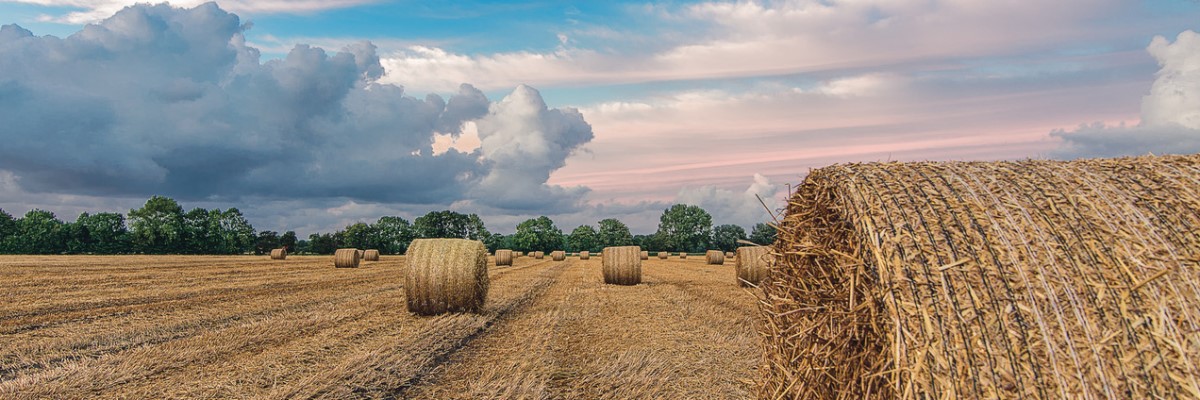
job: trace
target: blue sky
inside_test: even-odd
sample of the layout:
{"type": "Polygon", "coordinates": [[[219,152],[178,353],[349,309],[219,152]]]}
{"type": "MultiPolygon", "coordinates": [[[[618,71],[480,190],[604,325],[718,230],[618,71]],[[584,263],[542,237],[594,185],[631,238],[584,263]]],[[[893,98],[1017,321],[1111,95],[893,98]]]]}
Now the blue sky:
{"type": "Polygon", "coordinates": [[[1066,0],[1051,2],[984,2],[951,0],[608,2],[398,2],[357,0],[231,1],[209,8],[191,0],[156,9],[119,0],[0,0],[0,24],[18,24],[0,38],[0,91],[0,118],[7,118],[9,153],[0,150],[0,208],[18,213],[33,207],[50,209],[69,221],[81,211],[128,210],[152,194],[170,195],[190,206],[243,208],[259,229],[325,231],[386,215],[416,216],[439,208],[480,213],[495,230],[506,232],[525,218],[546,214],[566,229],[608,217],[620,217],[640,233],[652,231],[663,208],[677,201],[698,204],[713,212],[716,222],[748,225],[767,218],[755,196],[777,206],[808,169],[843,161],[1066,158],[1200,151],[1199,2],[1184,0],[1066,0]],[[21,156],[56,144],[65,153],[56,164],[21,156]],[[324,148],[351,148],[349,142],[370,149],[335,159],[324,148]],[[287,185],[260,184],[282,174],[299,178],[287,185]],[[93,23],[92,33],[71,36],[93,23]]]}

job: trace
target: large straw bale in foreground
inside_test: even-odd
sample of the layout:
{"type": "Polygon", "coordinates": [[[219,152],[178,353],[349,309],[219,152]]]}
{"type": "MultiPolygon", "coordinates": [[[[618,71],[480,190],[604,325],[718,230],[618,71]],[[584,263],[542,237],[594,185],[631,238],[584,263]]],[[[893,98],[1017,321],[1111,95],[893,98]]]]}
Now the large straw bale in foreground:
{"type": "Polygon", "coordinates": [[[791,200],[773,252],[781,256],[762,284],[768,303],[763,306],[766,344],[759,397],[804,399],[923,398],[1195,398],[1200,396],[1200,185],[1200,155],[1056,162],[1052,161],[848,164],[812,170],[791,200]]]}
{"type": "Polygon", "coordinates": [[[706,253],[706,264],[715,265],[723,265],[725,257],[724,253],[718,250],[707,250],[706,253]]]}
{"type": "Polygon", "coordinates": [[[358,268],[360,261],[360,254],[358,249],[350,248],[346,248],[342,249],[335,250],[335,268],[358,268]]]}
{"type": "Polygon", "coordinates": [[[607,247],[602,250],[602,264],[604,280],[606,284],[629,285],[635,285],[641,282],[641,262],[640,253],[641,251],[639,246],[620,246],[618,247],[607,247]]]}
{"type": "Polygon", "coordinates": [[[739,286],[758,285],[766,274],[770,264],[773,259],[770,254],[770,248],[763,246],[745,246],[737,248],[737,255],[735,259],[735,264],[737,279],[739,286]]]}
{"type": "Polygon", "coordinates": [[[363,257],[364,261],[379,261],[380,257],[380,251],[373,249],[363,251],[363,257]]]}
{"type": "Polygon", "coordinates": [[[511,266],[513,262],[513,258],[514,252],[510,250],[500,249],[495,251],[495,264],[498,266],[511,266]]]}
{"type": "Polygon", "coordinates": [[[489,281],[487,274],[488,253],[485,244],[476,240],[454,239],[415,239],[410,245],[406,254],[407,268],[405,283],[405,291],[409,312],[425,315],[430,315],[451,312],[476,312],[482,307],[488,291],[489,281]]]}
{"type": "Polygon", "coordinates": [[[271,250],[270,259],[275,260],[285,260],[287,256],[287,252],[286,248],[279,248],[271,250]]]}
{"type": "Polygon", "coordinates": [[[555,261],[564,261],[566,257],[566,256],[565,252],[560,250],[561,251],[552,251],[551,256],[552,260],[555,261]]]}

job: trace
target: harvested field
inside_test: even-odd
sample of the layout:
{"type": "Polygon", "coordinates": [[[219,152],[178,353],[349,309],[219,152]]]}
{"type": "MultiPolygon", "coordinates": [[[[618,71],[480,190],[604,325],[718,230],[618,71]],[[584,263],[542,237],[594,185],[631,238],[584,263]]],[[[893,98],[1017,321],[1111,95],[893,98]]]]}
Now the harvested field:
{"type": "Polygon", "coordinates": [[[405,257],[395,255],[358,268],[333,269],[331,256],[290,256],[283,261],[257,257],[164,256],[0,256],[0,355],[0,398],[700,398],[746,398],[752,394],[760,341],[753,328],[757,302],[752,294],[732,284],[734,271],[694,260],[644,260],[642,285],[623,287],[603,284],[600,259],[555,262],[525,257],[513,261],[513,266],[489,270],[490,291],[481,313],[419,317],[405,311],[405,257]]]}

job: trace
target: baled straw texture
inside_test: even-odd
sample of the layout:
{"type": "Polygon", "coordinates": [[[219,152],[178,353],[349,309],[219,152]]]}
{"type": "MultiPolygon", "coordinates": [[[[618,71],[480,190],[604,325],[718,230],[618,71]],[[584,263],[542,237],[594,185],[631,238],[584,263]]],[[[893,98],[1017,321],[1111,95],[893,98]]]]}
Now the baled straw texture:
{"type": "Polygon", "coordinates": [[[561,251],[554,251],[551,253],[551,257],[553,261],[564,261],[566,257],[566,256],[565,252],[560,250],[561,251]]]}
{"type": "Polygon", "coordinates": [[[358,250],[357,250],[359,258],[361,259],[365,258],[365,251],[360,249],[358,250]]]}
{"type": "Polygon", "coordinates": [[[707,250],[706,253],[706,263],[712,265],[723,265],[725,257],[721,251],[717,250],[707,250]]]}
{"type": "Polygon", "coordinates": [[[514,258],[521,257],[525,255],[523,252],[515,251],[513,253],[514,258]]]}
{"type": "Polygon", "coordinates": [[[770,248],[763,246],[746,246],[737,248],[737,255],[735,259],[735,264],[737,279],[739,286],[758,285],[766,274],[773,258],[770,254],[770,248]]]}
{"type": "Polygon", "coordinates": [[[735,253],[733,252],[725,252],[725,257],[728,258],[733,258],[735,257],[735,253]]]}
{"type": "Polygon", "coordinates": [[[635,285],[641,282],[641,262],[640,253],[641,251],[639,246],[620,246],[618,247],[607,247],[602,250],[602,266],[604,279],[606,284],[627,285],[635,285]]]}
{"type": "Polygon", "coordinates": [[[416,239],[411,243],[406,255],[407,266],[405,288],[408,310],[421,315],[431,315],[452,312],[478,312],[485,300],[489,285],[487,270],[488,253],[485,245],[478,240],[455,239],[416,239]]]}
{"type": "Polygon", "coordinates": [[[685,252],[680,252],[679,254],[679,258],[682,259],[686,259],[687,257],[687,253],[685,252]]]}
{"type": "Polygon", "coordinates": [[[287,256],[287,252],[285,248],[278,248],[272,250],[270,256],[271,260],[285,260],[287,256]]]}
{"type": "Polygon", "coordinates": [[[579,258],[582,260],[589,260],[590,256],[590,252],[588,251],[583,251],[579,252],[579,258]]]}
{"type": "Polygon", "coordinates": [[[541,251],[536,251],[538,252],[534,252],[534,258],[537,259],[544,259],[544,253],[541,251]]]}
{"type": "Polygon", "coordinates": [[[656,256],[660,259],[668,259],[669,255],[667,252],[658,252],[656,256]]]}
{"type": "Polygon", "coordinates": [[[498,266],[511,266],[513,262],[513,257],[514,251],[504,249],[500,249],[495,251],[495,264],[498,266]]]}
{"type": "Polygon", "coordinates": [[[379,251],[374,249],[369,250],[365,250],[363,259],[366,261],[379,261],[380,255],[379,251]]]}
{"type": "Polygon", "coordinates": [[[774,248],[780,258],[763,283],[765,353],[759,397],[780,398],[1200,398],[1200,155],[1055,162],[1051,161],[851,164],[812,170],[791,200],[774,248]]]}
{"type": "Polygon", "coordinates": [[[643,260],[648,260],[649,256],[649,252],[647,251],[641,251],[640,254],[640,259],[643,260]]]}
{"type": "Polygon", "coordinates": [[[360,260],[359,254],[360,256],[359,250],[351,248],[347,248],[343,249],[339,249],[335,251],[335,268],[358,268],[360,260]]]}

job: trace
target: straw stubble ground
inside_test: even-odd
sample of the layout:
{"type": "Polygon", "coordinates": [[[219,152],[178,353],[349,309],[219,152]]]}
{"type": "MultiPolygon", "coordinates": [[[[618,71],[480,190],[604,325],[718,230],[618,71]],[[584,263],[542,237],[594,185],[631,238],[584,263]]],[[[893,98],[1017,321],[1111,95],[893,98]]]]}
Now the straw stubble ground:
{"type": "Polygon", "coordinates": [[[759,351],[753,325],[754,296],[734,285],[732,267],[703,265],[703,260],[652,260],[645,262],[643,285],[623,287],[602,284],[599,259],[558,262],[519,257],[514,266],[490,269],[490,295],[482,313],[419,318],[404,310],[403,257],[387,257],[355,269],[334,269],[330,257],[291,256],[284,262],[258,257],[0,257],[0,292],[7,294],[0,306],[0,398],[711,398],[746,398],[750,393],[759,351]]]}

